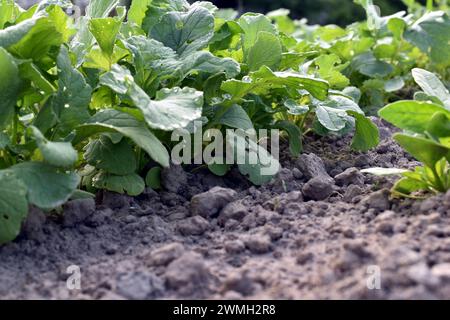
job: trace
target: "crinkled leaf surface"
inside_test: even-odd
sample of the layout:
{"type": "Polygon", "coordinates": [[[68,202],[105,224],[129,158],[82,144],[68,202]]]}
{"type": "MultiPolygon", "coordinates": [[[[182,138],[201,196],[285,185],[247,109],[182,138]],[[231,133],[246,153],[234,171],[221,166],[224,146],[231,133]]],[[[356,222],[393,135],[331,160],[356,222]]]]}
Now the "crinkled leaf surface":
{"type": "Polygon", "coordinates": [[[72,130],[78,125],[88,120],[90,116],[88,109],[92,93],[92,89],[80,72],[73,67],[70,59],[68,50],[63,46],[58,56],[57,63],[59,71],[58,91],[57,92],[54,99],[53,106],[55,112],[58,116],[59,128],[58,128],[62,135],[68,134],[72,130]]]}
{"type": "Polygon", "coordinates": [[[151,100],[149,96],[139,87],[126,69],[118,66],[114,66],[111,72],[102,76],[101,83],[108,86],[112,89],[119,93],[128,95],[137,108],[141,110],[148,125],[153,128],[168,131],[185,127],[192,121],[201,117],[203,102],[203,93],[187,87],[181,89],[177,87],[170,89],[165,88],[158,92],[155,100],[151,100]]]}
{"type": "Polygon", "coordinates": [[[164,15],[161,19],[153,28],[151,32],[152,38],[163,43],[166,46],[171,48],[180,55],[186,55],[206,47],[214,33],[214,17],[208,10],[199,6],[197,6],[186,13],[176,12],[170,12],[164,15]]]}
{"type": "Polygon", "coordinates": [[[96,188],[109,190],[114,192],[121,193],[121,194],[126,193],[131,196],[136,196],[140,194],[144,191],[145,187],[145,183],[143,179],[138,175],[134,173],[126,175],[115,175],[100,171],[93,179],[93,184],[96,188]]]}
{"type": "Polygon", "coordinates": [[[305,89],[318,99],[323,100],[327,98],[329,86],[328,82],[318,79],[313,78],[308,76],[304,76],[294,72],[272,72],[268,67],[263,67],[256,72],[251,73],[250,75],[242,80],[238,80],[234,79],[226,81],[222,84],[221,89],[230,94],[235,98],[242,98],[251,93],[258,94],[265,94],[273,88],[280,88],[305,89]]]}
{"type": "Polygon", "coordinates": [[[124,138],[118,143],[114,144],[109,137],[103,135],[96,139],[91,140],[84,150],[84,158],[88,163],[97,168],[116,175],[127,175],[135,172],[137,168],[137,163],[133,148],[131,146],[124,138]]]}
{"type": "Polygon", "coordinates": [[[251,71],[255,71],[259,69],[263,66],[267,66],[273,70],[276,70],[281,62],[282,54],[282,47],[279,38],[275,35],[264,31],[259,33],[256,41],[252,47],[249,50],[247,58],[247,63],[251,71]]]}
{"type": "Polygon", "coordinates": [[[144,123],[138,120],[130,114],[111,109],[108,110],[100,111],[89,120],[89,122],[81,126],[77,130],[77,135],[74,140],[75,144],[79,143],[89,137],[98,133],[113,132],[117,132],[129,138],[140,147],[147,152],[152,159],[165,167],[169,167],[169,155],[167,150],[154,134],[148,129],[144,123]]]}

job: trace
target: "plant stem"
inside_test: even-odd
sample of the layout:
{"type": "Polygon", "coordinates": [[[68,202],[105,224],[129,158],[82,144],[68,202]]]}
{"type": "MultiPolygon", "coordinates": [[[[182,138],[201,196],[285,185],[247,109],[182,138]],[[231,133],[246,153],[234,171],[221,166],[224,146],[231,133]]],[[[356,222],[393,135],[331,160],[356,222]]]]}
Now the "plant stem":
{"type": "Polygon", "coordinates": [[[17,144],[18,132],[18,117],[17,113],[14,113],[13,122],[12,131],[13,129],[12,136],[12,142],[15,144],[17,144]]]}
{"type": "Polygon", "coordinates": [[[306,123],[306,121],[308,117],[311,112],[311,108],[309,108],[309,109],[306,113],[301,121],[301,122],[299,126],[302,133],[303,135],[305,125],[306,123]]]}
{"type": "Polygon", "coordinates": [[[438,191],[443,192],[447,191],[443,183],[440,178],[440,177],[435,167],[432,167],[431,170],[433,174],[436,181],[436,186],[438,191]]]}

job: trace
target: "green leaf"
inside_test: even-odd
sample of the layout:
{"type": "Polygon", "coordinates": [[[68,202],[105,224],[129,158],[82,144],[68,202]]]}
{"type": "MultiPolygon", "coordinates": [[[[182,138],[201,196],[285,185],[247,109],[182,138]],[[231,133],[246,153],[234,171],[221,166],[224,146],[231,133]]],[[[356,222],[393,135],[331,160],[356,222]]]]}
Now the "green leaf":
{"type": "Polygon", "coordinates": [[[341,92],[345,95],[351,98],[354,102],[359,103],[359,102],[361,98],[361,90],[355,87],[347,87],[341,92]]]}
{"type": "Polygon", "coordinates": [[[325,100],[328,95],[328,90],[329,86],[327,82],[323,80],[313,78],[308,76],[304,76],[294,72],[272,72],[268,67],[262,67],[259,71],[251,73],[248,77],[241,80],[232,79],[224,82],[221,87],[223,91],[232,95],[234,99],[240,99],[251,93],[262,95],[267,94],[271,89],[278,88],[305,89],[314,97],[321,100],[325,100]]]}
{"type": "Polygon", "coordinates": [[[161,168],[159,167],[153,167],[153,168],[149,170],[146,176],[146,179],[145,179],[147,186],[148,186],[154,190],[158,190],[161,189],[161,168]]]}
{"type": "Polygon", "coordinates": [[[179,54],[182,55],[186,55],[206,47],[214,34],[214,17],[207,9],[197,6],[185,13],[177,12],[170,12],[162,16],[161,20],[154,26],[151,32],[152,38],[162,43],[166,46],[171,48],[179,54]]]}
{"type": "Polygon", "coordinates": [[[37,20],[34,25],[26,34],[23,38],[8,49],[13,53],[25,59],[31,59],[40,65],[46,65],[50,62],[50,66],[51,66],[58,48],[65,42],[69,40],[73,30],[69,25],[69,18],[61,8],[57,6],[54,6],[47,10],[47,17],[37,20]]]}
{"type": "Polygon", "coordinates": [[[90,3],[86,9],[86,16],[90,17],[91,18],[106,18],[111,12],[119,3],[121,1],[117,0],[92,0],[88,2],[90,3]]]}
{"type": "Polygon", "coordinates": [[[405,84],[404,80],[400,77],[396,77],[394,78],[389,80],[385,82],[384,86],[384,90],[387,92],[393,92],[398,91],[403,88],[405,84]]]}
{"type": "Polygon", "coordinates": [[[241,129],[245,130],[249,129],[253,129],[253,124],[247,113],[240,105],[234,104],[225,112],[221,118],[217,120],[218,123],[226,125],[233,128],[241,129]]]}
{"type": "Polygon", "coordinates": [[[261,14],[250,13],[246,13],[239,18],[238,22],[244,33],[242,36],[242,44],[245,56],[247,56],[250,50],[256,43],[260,32],[266,32],[275,35],[277,34],[276,29],[269,18],[261,14]]]}
{"type": "Polygon", "coordinates": [[[302,105],[292,99],[287,99],[286,101],[285,99],[284,106],[288,109],[287,111],[289,114],[297,116],[299,115],[303,115],[307,113],[310,110],[308,106],[302,105]]]}
{"type": "Polygon", "coordinates": [[[72,166],[76,162],[78,158],[78,154],[76,150],[72,147],[71,143],[67,142],[54,142],[47,140],[41,132],[36,127],[32,126],[31,128],[36,141],[44,159],[47,163],[56,167],[68,167],[72,166]]]}
{"type": "Polygon", "coordinates": [[[424,138],[411,136],[402,134],[395,134],[394,139],[408,152],[418,160],[423,163],[430,168],[434,168],[437,162],[448,155],[450,149],[442,145],[430,140],[424,138]]]}
{"type": "Polygon", "coordinates": [[[97,168],[116,175],[127,175],[135,172],[137,168],[137,163],[134,151],[130,144],[123,138],[119,143],[114,144],[109,137],[102,135],[97,139],[91,140],[88,145],[84,148],[84,159],[91,165],[97,168]]]}
{"type": "Polygon", "coordinates": [[[78,22],[79,28],[78,32],[71,42],[71,46],[73,51],[77,58],[77,65],[81,65],[86,53],[86,49],[91,47],[94,41],[94,38],[92,34],[89,30],[89,23],[90,19],[95,18],[107,18],[114,8],[118,5],[120,0],[91,0],[88,5],[86,9],[86,15],[80,18],[78,22]]]}
{"type": "Polygon", "coordinates": [[[43,16],[36,16],[26,20],[2,30],[0,30],[0,47],[7,48],[17,43],[23,39],[43,16]]]}
{"type": "Polygon", "coordinates": [[[402,37],[405,30],[407,26],[406,22],[402,19],[398,18],[392,18],[394,19],[390,19],[388,23],[388,29],[392,32],[394,36],[397,40],[401,40],[402,37]]]}
{"type": "Polygon", "coordinates": [[[229,164],[224,164],[210,163],[212,164],[208,164],[208,169],[214,174],[218,176],[225,176],[229,171],[231,167],[229,164]]]}
{"type": "Polygon", "coordinates": [[[4,150],[5,148],[11,144],[11,143],[10,139],[8,135],[2,132],[0,132],[0,150],[4,150]]]}
{"type": "Polygon", "coordinates": [[[205,101],[207,104],[211,103],[214,98],[220,96],[220,89],[221,85],[226,79],[226,75],[223,73],[218,73],[212,76],[211,76],[205,81],[204,86],[204,97],[205,101]]]}
{"type": "Polygon", "coordinates": [[[396,182],[392,189],[393,191],[403,195],[408,195],[414,192],[421,190],[428,190],[428,185],[427,183],[423,181],[406,177],[401,179],[396,182]]]}
{"type": "Polygon", "coordinates": [[[348,78],[343,75],[340,71],[344,69],[347,64],[339,66],[341,63],[341,59],[337,55],[333,54],[327,55],[322,55],[315,59],[315,65],[319,67],[318,74],[319,72],[319,76],[330,83],[330,86],[340,89],[344,88],[348,86],[350,82],[348,78]]]}
{"type": "Polygon", "coordinates": [[[8,169],[19,179],[26,185],[28,192],[28,201],[33,204],[42,209],[47,210],[53,209],[65,203],[70,197],[77,187],[80,181],[80,177],[76,174],[72,172],[70,173],[61,172],[56,168],[47,164],[39,162],[25,162],[16,165],[8,169]]]}
{"type": "Polygon", "coordinates": [[[443,107],[444,106],[442,102],[437,98],[433,96],[430,96],[425,93],[421,91],[419,91],[414,93],[414,100],[419,101],[421,101],[435,104],[443,107]]]}
{"type": "Polygon", "coordinates": [[[112,55],[108,56],[102,50],[98,45],[94,45],[90,51],[86,54],[85,58],[85,62],[83,63],[83,67],[88,68],[95,69],[99,69],[105,71],[110,71],[112,65],[129,55],[128,51],[118,46],[114,47],[112,55]]]}
{"type": "Polygon", "coordinates": [[[450,110],[450,94],[448,90],[442,83],[436,75],[423,69],[416,68],[412,70],[412,74],[416,82],[428,96],[436,97],[445,105],[448,110],[450,110]]]}
{"type": "Polygon", "coordinates": [[[168,131],[186,127],[192,121],[201,117],[203,102],[203,93],[187,87],[182,89],[177,87],[170,89],[164,88],[156,94],[156,99],[152,100],[134,81],[128,70],[115,64],[110,72],[103,75],[100,80],[101,84],[108,86],[112,89],[121,94],[127,94],[137,107],[141,110],[148,125],[153,128],[168,131]]]}
{"type": "Polygon", "coordinates": [[[191,88],[186,87],[182,89],[176,87],[171,89],[163,89],[157,93],[156,100],[152,101],[147,105],[147,109],[143,112],[148,124],[153,127],[163,130],[172,130],[185,127],[187,125],[192,121],[201,117],[203,102],[203,92],[197,91],[191,88]]]}
{"type": "Polygon", "coordinates": [[[66,135],[78,125],[87,121],[90,117],[88,109],[92,93],[92,89],[80,72],[73,67],[70,59],[68,50],[66,47],[62,46],[57,59],[57,65],[59,70],[58,90],[53,103],[54,110],[58,118],[59,123],[58,128],[62,136],[66,135]]]}
{"type": "Polygon", "coordinates": [[[356,130],[351,145],[354,150],[363,151],[367,151],[371,149],[376,147],[379,143],[379,132],[378,128],[372,121],[361,114],[353,111],[348,111],[346,112],[356,119],[356,130]]]}
{"type": "Polygon", "coordinates": [[[383,61],[376,59],[372,52],[369,52],[356,56],[353,60],[351,64],[354,69],[358,71],[362,74],[371,77],[384,77],[388,75],[393,72],[394,68],[389,64],[383,61]]]}
{"type": "Polygon", "coordinates": [[[330,92],[330,94],[327,100],[319,102],[319,104],[327,107],[345,111],[353,111],[357,113],[363,114],[363,112],[355,101],[349,97],[343,95],[339,92],[330,92]]]}
{"type": "Polygon", "coordinates": [[[82,190],[76,189],[72,195],[71,194],[70,200],[87,199],[95,199],[96,195],[92,193],[82,190]]]}
{"type": "Polygon", "coordinates": [[[190,74],[200,72],[204,72],[213,75],[224,71],[228,78],[236,76],[240,71],[240,65],[232,59],[228,58],[219,58],[206,51],[192,52],[188,54],[178,55],[173,49],[164,46],[161,42],[141,36],[134,36],[127,40],[127,46],[132,53],[136,69],[137,69],[136,82],[141,85],[145,83],[146,71],[152,71],[160,77],[172,76],[176,78],[180,81],[190,74]]]}
{"type": "Polygon", "coordinates": [[[77,130],[77,134],[73,142],[75,145],[83,141],[87,138],[95,134],[109,132],[117,132],[129,138],[140,147],[147,152],[152,159],[160,164],[164,167],[169,167],[169,154],[165,147],[145,125],[144,123],[139,121],[131,115],[117,110],[108,109],[100,111],[91,118],[88,123],[80,126],[77,130]]]}
{"type": "Polygon", "coordinates": [[[450,116],[450,112],[438,105],[426,102],[414,101],[400,101],[387,105],[378,112],[379,116],[396,126],[404,130],[412,131],[418,133],[423,133],[426,129],[428,124],[435,113],[439,112],[443,112],[449,116],[450,116]]]}
{"type": "Polygon", "coordinates": [[[434,136],[439,138],[450,137],[450,117],[449,117],[444,113],[441,112],[434,114],[427,127],[427,132],[434,136]]]}
{"type": "Polygon", "coordinates": [[[36,65],[31,62],[32,61],[22,62],[19,66],[20,76],[23,78],[33,82],[33,83],[38,89],[43,91],[44,93],[49,95],[55,93],[56,89],[52,83],[46,78],[36,65]]]}
{"type": "Polygon", "coordinates": [[[284,121],[278,121],[274,126],[274,128],[280,129],[285,131],[288,133],[289,139],[289,145],[291,154],[295,157],[297,157],[303,152],[302,133],[299,127],[293,123],[292,122],[283,120],[284,121]]]}
{"type": "Polygon", "coordinates": [[[17,100],[20,87],[20,83],[19,72],[17,65],[14,60],[12,56],[4,49],[0,47],[0,71],[1,69],[0,78],[0,129],[3,129],[8,123],[11,119],[14,113],[14,109],[17,100]]]}
{"type": "Polygon", "coordinates": [[[114,47],[117,35],[120,29],[122,23],[120,19],[114,18],[96,18],[90,20],[89,25],[89,29],[97,41],[97,42],[104,53],[108,58],[112,57],[114,51],[114,47]]]}
{"type": "Polygon", "coordinates": [[[327,129],[333,131],[338,131],[342,130],[346,126],[348,119],[347,113],[343,110],[332,108],[322,105],[318,105],[315,111],[317,118],[321,125],[327,129]]]}
{"type": "Polygon", "coordinates": [[[181,79],[183,79],[188,75],[197,72],[203,72],[211,75],[223,72],[226,74],[227,78],[231,78],[237,76],[240,72],[240,65],[234,60],[230,58],[220,58],[215,56],[209,52],[205,51],[199,51],[189,55],[185,55],[177,61],[169,63],[168,66],[171,64],[178,68],[172,71],[176,75],[181,79]]]}
{"type": "Polygon", "coordinates": [[[26,197],[27,189],[23,182],[15,177],[11,172],[4,170],[0,172],[0,245],[15,239],[19,233],[23,221],[28,213],[28,202],[26,197]]]}
{"type": "Polygon", "coordinates": [[[137,196],[141,194],[145,189],[145,183],[143,179],[138,175],[134,173],[127,175],[114,175],[101,171],[93,177],[93,186],[100,189],[104,189],[122,194],[126,193],[131,196],[137,196]]]}
{"type": "Polygon", "coordinates": [[[240,172],[247,177],[254,185],[261,185],[271,180],[274,175],[280,170],[280,163],[262,146],[257,143],[252,139],[248,138],[245,132],[241,130],[238,130],[234,132],[228,132],[226,138],[227,150],[234,150],[235,162],[238,166],[240,172]]]}
{"type": "Polygon", "coordinates": [[[142,28],[149,33],[150,33],[152,29],[161,19],[163,15],[169,12],[174,11],[186,11],[190,7],[189,3],[185,0],[152,0],[149,8],[146,13],[145,17],[142,24],[142,28]]]}
{"type": "Polygon", "coordinates": [[[280,41],[277,36],[267,32],[259,32],[257,39],[253,46],[249,50],[247,58],[247,63],[249,66],[250,71],[255,71],[262,67],[262,66],[266,66],[272,70],[277,69],[281,62],[282,47],[280,41]]]}
{"type": "Polygon", "coordinates": [[[16,17],[18,9],[17,8],[14,1],[10,0],[0,0],[0,29],[3,29],[5,24],[14,20],[16,17]]]}
{"type": "Polygon", "coordinates": [[[450,20],[447,14],[442,11],[434,11],[426,14],[415,22],[411,27],[407,29],[404,36],[406,40],[418,47],[421,51],[428,55],[434,63],[441,64],[445,66],[450,66],[450,34],[448,31],[450,28],[450,20]]]}
{"type": "Polygon", "coordinates": [[[128,12],[128,21],[134,22],[135,23],[139,26],[141,26],[146,14],[148,8],[153,1],[151,0],[135,0],[131,2],[131,4],[130,8],[128,12]]]}

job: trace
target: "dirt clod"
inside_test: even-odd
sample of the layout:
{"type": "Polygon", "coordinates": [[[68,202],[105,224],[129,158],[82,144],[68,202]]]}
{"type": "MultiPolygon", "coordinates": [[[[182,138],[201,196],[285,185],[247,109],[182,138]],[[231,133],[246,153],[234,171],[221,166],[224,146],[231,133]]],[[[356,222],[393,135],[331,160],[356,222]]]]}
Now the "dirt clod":
{"type": "Polygon", "coordinates": [[[207,266],[206,265],[202,256],[196,253],[188,252],[183,255],[169,264],[165,273],[166,282],[170,289],[178,290],[181,295],[189,295],[194,293],[201,294],[208,290],[209,284],[211,280],[212,276],[207,266]]]}
{"type": "Polygon", "coordinates": [[[79,223],[83,222],[87,218],[94,213],[95,209],[95,203],[94,199],[81,199],[77,200],[73,200],[66,203],[63,207],[64,211],[63,222],[63,226],[68,227],[73,227],[79,223]]]}
{"type": "Polygon", "coordinates": [[[264,235],[254,234],[256,235],[251,235],[246,238],[244,242],[245,242],[246,247],[252,252],[256,254],[263,254],[267,253],[272,249],[270,236],[264,235]]]}
{"type": "Polygon", "coordinates": [[[219,187],[215,187],[210,190],[206,192],[197,195],[192,198],[190,206],[192,215],[199,215],[203,217],[211,217],[217,215],[224,206],[233,201],[237,194],[235,190],[219,187]]]}
{"type": "Polygon", "coordinates": [[[180,222],[178,226],[178,231],[185,236],[194,235],[198,236],[203,234],[210,228],[210,224],[207,220],[200,216],[195,216],[186,219],[180,222]]]}
{"type": "Polygon", "coordinates": [[[152,251],[148,256],[147,259],[149,265],[160,266],[165,266],[183,254],[184,248],[181,243],[170,243],[152,251]]]}
{"type": "Polygon", "coordinates": [[[118,294],[128,299],[136,300],[149,299],[156,298],[162,294],[164,290],[164,282],[158,277],[152,274],[140,272],[133,272],[119,275],[117,282],[117,286],[116,290],[118,294]]]}
{"type": "Polygon", "coordinates": [[[333,190],[333,180],[322,176],[318,176],[313,178],[306,183],[302,189],[303,195],[307,198],[314,200],[323,200],[327,198],[332,194],[333,190]]]}
{"type": "Polygon", "coordinates": [[[335,180],[337,185],[342,186],[355,185],[359,186],[363,186],[364,184],[364,177],[362,173],[356,168],[352,167],[347,169],[343,172],[335,176],[335,180]]]}

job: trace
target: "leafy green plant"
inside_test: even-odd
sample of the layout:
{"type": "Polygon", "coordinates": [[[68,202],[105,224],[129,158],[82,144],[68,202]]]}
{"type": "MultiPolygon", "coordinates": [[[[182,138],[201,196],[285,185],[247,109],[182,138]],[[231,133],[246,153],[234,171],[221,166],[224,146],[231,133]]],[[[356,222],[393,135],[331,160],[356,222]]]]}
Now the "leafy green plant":
{"type": "MultiPolygon", "coordinates": [[[[426,12],[424,17],[410,16],[401,13],[387,17],[381,16],[370,1],[361,1],[369,20],[342,28],[334,26],[308,26],[304,22],[291,20],[284,9],[266,14],[247,13],[239,17],[232,11],[221,11],[209,2],[188,3],[184,0],[135,0],[128,11],[115,0],[92,0],[83,17],[73,18],[66,13],[72,2],[65,0],[45,0],[25,11],[12,0],[0,0],[0,175],[0,243],[15,239],[30,204],[45,210],[53,210],[71,199],[101,190],[138,195],[147,187],[160,188],[160,170],[170,165],[170,152],[175,145],[171,138],[173,131],[182,129],[195,133],[194,122],[199,121],[205,129],[214,129],[224,133],[229,129],[279,129],[289,140],[290,150],[295,157],[302,152],[304,135],[313,132],[319,135],[343,135],[353,132],[352,149],[365,152],[378,144],[378,129],[364,113],[400,96],[394,93],[411,82],[409,71],[412,67],[429,66],[432,71],[449,67],[447,35],[438,31],[448,26],[448,15],[444,12],[426,12]],[[424,35],[431,41],[423,42],[424,35]]],[[[253,184],[262,184],[273,178],[260,172],[273,155],[257,144],[235,134],[238,147],[245,146],[246,157],[257,154],[257,165],[244,162],[236,166],[253,184]]],[[[417,99],[431,100],[440,108],[449,102],[442,95],[424,88],[424,94],[417,94],[417,99]]],[[[214,174],[225,175],[232,166],[213,163],[204,163],[214,174]]],[[[434,128],[430,134],[437,135],[434,128]]]]}
{"type": "Polygon", "coordinates": [[[398,101],[385,107],[379,111],[379,115],[397,127],[406,131],[406,133],[399,133],[394,135],[394,139],[407,151],[418,160],[423,163],[423,167],[417,167],[413,172],[405,170],[384,170],[379,168],[366,170],[366,172],[383,175],[392,173],[400,174],[404,177],[398,181],[393,188],[394,192],[404,195],[409,195],[416,191],[444,192],[450,189],[450,93],[442,83],[434,74],[422,69],[414,69],[412,73],[415,80],[423,91],[415,93],[415,101],[398,101]]]}
{"type": "Polygon", "coordinates": [[[410,13],[400,12],[385,17],[371,0],[354,0],[366,10],[367,19],[344,27],[334,25],[318,26],[309,26],[305,20],[293,21],[287,16],[288,11],[278,10],[268,15],[283,33],[283,44],[291,51],[284,59],[297,60],[298,69],[328,81],[331,89],[342,90],[348,87],[355,87],[359,98],[358,102],[363,111],[373,114],[389,102],[408,98],[414,86],[413,80],[410,75],[410,69],[421,68],[440,73],[446,81],[449,77],[448,70],[450,63],[448,52],[450,52],[449,33],[444,31],[449,29],[448,7],[442,5],[435,11],[423,7],[418,2],[408,1],[410,13]]]}

